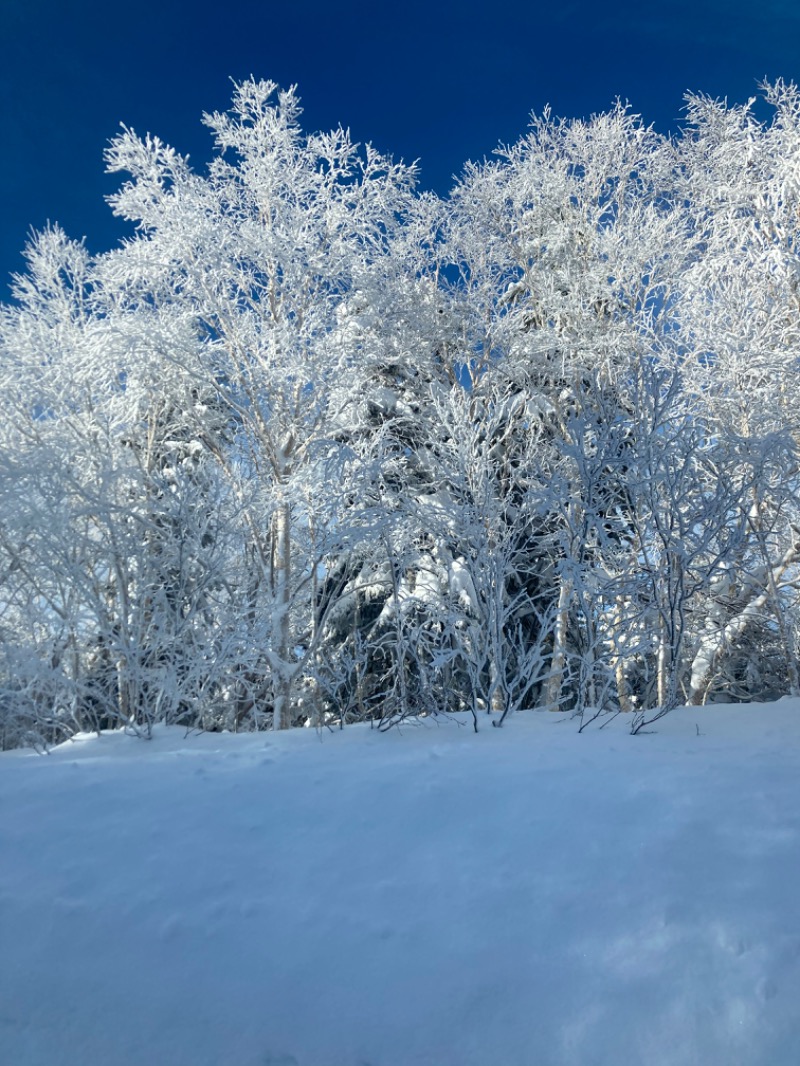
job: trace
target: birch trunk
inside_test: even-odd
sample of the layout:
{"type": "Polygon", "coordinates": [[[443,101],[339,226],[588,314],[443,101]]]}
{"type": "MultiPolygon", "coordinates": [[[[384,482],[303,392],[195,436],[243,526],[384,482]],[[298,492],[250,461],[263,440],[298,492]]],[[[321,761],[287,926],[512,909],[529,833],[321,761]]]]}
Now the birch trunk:
{"type": "Polygon", "coordinates": [[[623,631],[624,617],[623,601],[620,597],[616,603],[615,619],[616,629],[616,648],[613,663],[619,708],[623,712],[629,712],[632,708],[625,670],[625,660],[620,643],[624,635],[623,631]]]}
{"type": "Polygon", "coordinates": [[[281,501],[275,517],[275,532],[273,548],[273,574],[275,599],[274,624],[275,649],[277,661],[274,667],[274,696],[273,729],[285,729],[291,727],[291,692],[293,673],[291,661],[289,608],[291,575],[291,507],[286,501],[281,501]]]}
{"type": "Polygon", "coordinates": [[[800,559],[800,540],[797,540],[787,551],[779,563],[768,569],[764,590],[749,601],[739,613],[724,626],[701,640],[699,649],[693,660],[690,685],[689,705],[698,705],[702,703],[717,666],[726,648],[743,635],[751,624],[755,622],[763,609],[777,592],[778,584],[788,569],[800,559]]]}
{"type": "Polygon", "coordinates": [[[672,658],[669,637],[669,628],[661,614],[659,620],[659,639],[657,663],[657,679],[658,705],[662,708],[666,707],[669,696],[669,670],[672,658]]]}
{"type": "Polygon", "coordinates": [[[545,688],[543,703],[546,710],[559,710],[566,664],[566,639],[567,635],[569,606],[572,593],[572,579],[562,576],[560,586],[559,597],[553,636],[553,648],[550,672],[545,688]]]}

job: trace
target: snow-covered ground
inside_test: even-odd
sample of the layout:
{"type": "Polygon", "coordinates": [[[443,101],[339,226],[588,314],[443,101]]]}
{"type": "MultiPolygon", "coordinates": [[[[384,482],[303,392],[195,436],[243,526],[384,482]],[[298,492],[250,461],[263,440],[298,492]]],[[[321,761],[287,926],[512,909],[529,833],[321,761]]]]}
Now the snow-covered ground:
{"type": "Polygon", "coordinates": [[[44,756],[20,751],[0,756],[0,1063],[4,1066],[634,1066],[795,1066],[800,1060],[800,701],[772,705],[678,710],[645,735],[629,737],[623,719],[578,736],[571,720],[546,713],[519,715],[500,730],[430,722],[383,735],[360,726],[329,734],[194,735],[164,728],[148,743],[117,734],[80,738],[44,756]]]}

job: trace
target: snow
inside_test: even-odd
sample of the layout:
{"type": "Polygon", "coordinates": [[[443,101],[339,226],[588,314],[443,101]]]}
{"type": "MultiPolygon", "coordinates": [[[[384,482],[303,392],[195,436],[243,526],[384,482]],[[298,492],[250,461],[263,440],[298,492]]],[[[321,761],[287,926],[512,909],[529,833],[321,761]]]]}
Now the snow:
{"type": "Polygon", "coordinates": [[[450,562],[449,573],[450,593],[459,604],[474,616],[478,616],[479,611],[477,594],[472,578],[463,555],[450,562]]]}
{"type": "Polygon", "coordinates": [[[359,725],[339,732],[190,736],[162,726],[149,743],[116,733],[79,738],[45,755],[17,751],[0,756],[0,1062],[5,1066],[436,1066],[681,1066],[715,1064],[797,1066],[800,1035],[800,702],[680,709],[658,723],[657,731],[631,738],[622,714],[605,728],[579,734],[565,715],[521,713],[499,730],[432,721],[382,735],[359,725]]]}

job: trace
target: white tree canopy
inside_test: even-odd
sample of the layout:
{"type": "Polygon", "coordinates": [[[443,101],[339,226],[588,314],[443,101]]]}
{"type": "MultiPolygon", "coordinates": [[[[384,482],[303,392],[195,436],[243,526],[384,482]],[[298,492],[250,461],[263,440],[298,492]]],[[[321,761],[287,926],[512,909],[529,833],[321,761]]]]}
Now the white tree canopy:
{"type": "Polygon", "coordinates": [[[115,250],[94,258],[55,227],[35,236],[0,322],[0,715],[3,743],[48,742],[79,729],[121,725],[146,732],[159,720],[221,730],[369,720],[388,725],[410,715],[469,710],[476,725],[535,707],[573,712],[583,727],[609,714],[630,713],[634,732],[682,700],[767,698],[797,689],[797,414],[800,95],[792,84],[764,86],[772,120],[756,119],[754,108],[689,96],[685,132],[663,138],[622,104],[582,122],[535,115],[528,133],[488,162],[468,165],[448,199],[416,191],[416,169],[353,142],[346,130],[306,134],[296,92],[253,79],[236,85],[230,111],[205,116],[216,154],[202,174],[162,141],[124,129],[106,153],[109,171],[125,175],[110,204],[136,231],[115,250]]]}

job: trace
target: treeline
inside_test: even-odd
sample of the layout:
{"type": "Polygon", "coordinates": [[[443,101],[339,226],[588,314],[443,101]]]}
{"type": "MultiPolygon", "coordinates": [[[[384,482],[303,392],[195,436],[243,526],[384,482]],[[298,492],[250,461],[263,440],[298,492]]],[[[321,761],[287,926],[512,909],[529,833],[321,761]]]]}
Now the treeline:
{"type": "Polygon", "coordinates": [[[528,134],[489,163],[469,164],[448,199],[416,191],[414,169],[351,143],[347,133],[303,134],[296,95],[251,80],[237,87],[230,112],[205,116],[218,150],[203,175],[158,139],[124,131],[107,152],[108,170],[128,175],[111,201],[115,213],[135,223],[134,237],[95,259],[55,228],[35,236],[0,327],[0,744],[52,743],[81,730],[126,726],[146,733],[154,722],[243,730],[371,720],[385,727],[407,716],[464,711],[496,723],[527,707],[568,711],[585,724],[624,711],[635,731],[683,701],[767,699],[798,690],[798,355],[800,351],[800,95],[791,84],[763,87],[771,118],[702,97],[689,98],[682,136],[664,139],[621,106],[584,122],[535,116],[528,134]]]}

